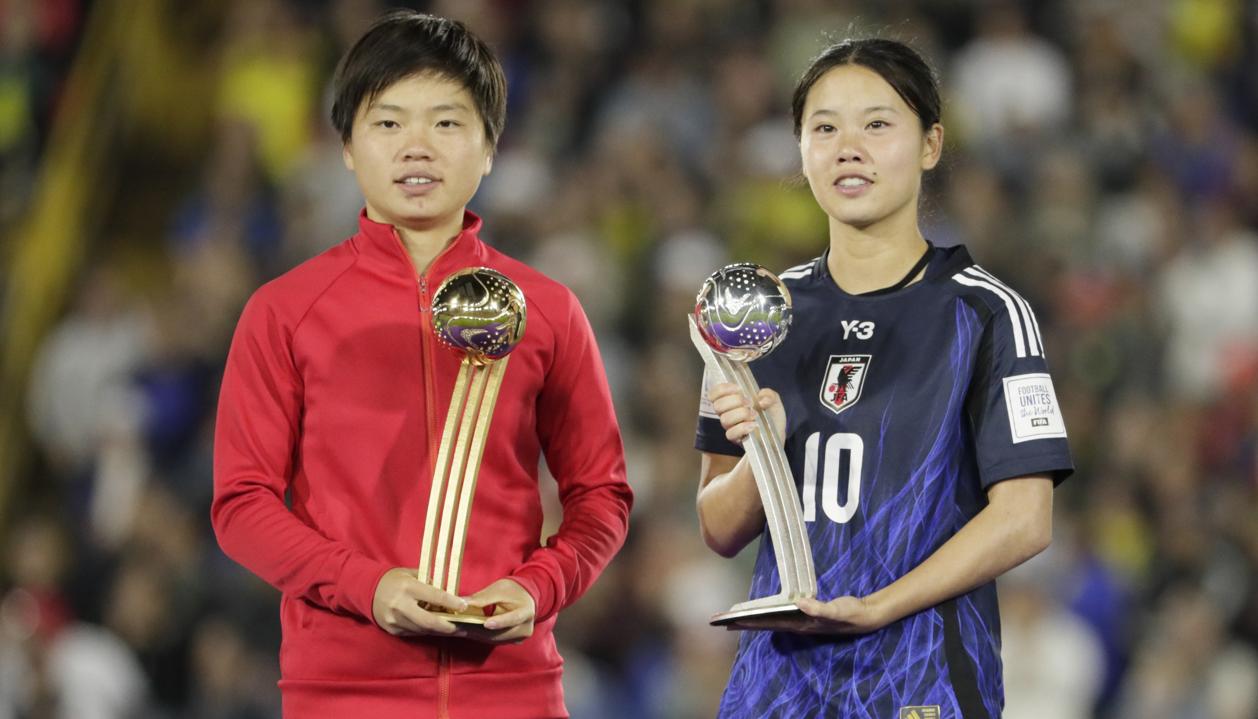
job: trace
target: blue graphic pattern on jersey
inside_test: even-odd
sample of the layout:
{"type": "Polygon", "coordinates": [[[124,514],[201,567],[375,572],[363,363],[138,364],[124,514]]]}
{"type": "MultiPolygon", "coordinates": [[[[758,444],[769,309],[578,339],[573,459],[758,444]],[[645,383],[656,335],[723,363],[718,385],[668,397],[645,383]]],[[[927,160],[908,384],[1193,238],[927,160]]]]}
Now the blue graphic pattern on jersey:
{"type": "MultiPolygon", "coordinates": [[[[935,611],[926,611],[902,620],[897,631],[883,631],[861,637],[819,638],[761,632],[745,632],[720,711],[721,717],[744,717],[752,707],[760,717],[794,716],[885,717],[903,705],[941,704],[946,716],[960,716],[947,667],[943,622],[935,611]],[[833,677],[851,677],[846,687],[830,686],[833,677]]],[[[862,502],[853,521],[840,526],[822,516],[808,526],[814,556],[828,561],[818,566],[819,597],[827,599],[842,595],[865,596],[897,580],[926,558],[909,554],[915,546],[937,548],[966,521],[952,489],[956,486],[967,435],[960,419],[973,359],[968,352],[982,326],[974,312],[958,301],[955,308],[956,336],[948,351],[951,386],[947,402],[928,424],[940,428],[908,482],[888,481],[898,490],[872,507],[862,502]]],[[[893,387],[880,421],[877,442],[866,448],[867,483],[862,492],[878,495],[885,441],[896,407],[893,387]]],[[[773,544],[766,536],[762,541],[750,596],[764,596],[780,590],[773,544]]],[[[983,626],[971,603],[966,601],[965,624],[983,626]]],[[[966,648],[975,666],[991,666],[992,661],[979,661],[977,646],[966,648]]],[[[995,696],[983,697],[990,712],[995,696]]]]}
{"type": "Polygon", "coordinates": [[[1003,705],[1003,677],[1001,669],[999,635],[998,627],[991,627],[977,607],[973,595],[967,595],[957,600],[958,619],[962,629],[961,634],[964,651],[976,670],[981,699],[990,717],[1000,717],[1003,705]]]}

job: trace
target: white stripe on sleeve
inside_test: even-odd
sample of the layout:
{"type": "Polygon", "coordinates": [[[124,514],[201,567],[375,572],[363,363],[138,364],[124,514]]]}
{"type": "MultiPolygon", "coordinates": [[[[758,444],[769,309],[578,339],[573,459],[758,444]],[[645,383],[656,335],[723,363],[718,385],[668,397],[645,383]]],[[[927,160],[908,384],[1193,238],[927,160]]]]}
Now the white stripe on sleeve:
{"type": "Polygon", "coordinates": [[[1011,322],[1016,352],[1019,359],[1027,356],[1026,343],[1023,336],[1023,327],[1018,310],[1012,297],[1003,290],[985,280],[973,278],[962,273],[958,273],[953,276],[954,280],[964,285],[983,288],[989,290],[1002,299],[1006,306],[1011,322]]]}
{"type": "Polygon", "coordinates": [[[1043,355],[1043,344],[1038,326],[1038,322],[1027,300],[1018,293],[980,266],[975,265],[967,270],[971,275],[982,277],[1004,289],[1015,298],[1023,312],[1023,320],[1028,336],[1031,355],[1043,355]]]}

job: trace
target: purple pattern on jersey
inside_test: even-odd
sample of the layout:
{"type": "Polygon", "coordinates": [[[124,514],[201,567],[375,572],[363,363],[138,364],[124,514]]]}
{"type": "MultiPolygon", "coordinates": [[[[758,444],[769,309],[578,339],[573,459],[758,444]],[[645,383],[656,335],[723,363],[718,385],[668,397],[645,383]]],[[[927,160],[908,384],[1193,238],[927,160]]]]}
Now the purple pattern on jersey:
{"type": "MultiPolygon", "coordinates": [[[[976,480],[963,475],[970,437],[963,410],[975,358],[970,354],[983,327],[976,313],[959,300],[955,308],[956,334],[948,351],[949,401],[933,405],[930,423],[938,432],[915,446],[914,454],[921,457],[906,480],[882,473],[905,465],[888,453],[887,440],[897,421],[896,387],[892,387],[878,426],[877,440],[866,445],[861,501],[852,522],[837,525],[821,514],[808,527],[818,574],[819,597],[827,599],[842,595],[865,596],[891,583],[928,557],[972,516],[975,508],[960,505],[957,484],[976,480]]],[[[900,707],[939,704],[944,718],[962,716],[945,648],[944,608],[916,614],[872,634],[858,637],[821,638],[768,632],[744,632],[720,709],[720,717],[896,717],[900,707]]],[[[962,596],[955,602],[960,639],[989,716],[999,716],[1003,701],[997,627],[988,626],[977,604],[983,589],[962,596]]],[[[773,545],[765,536],[759,551],[750,596],[764,596],[779,591],[773,545]]],[[[798,483],[803,462],[791,458],[798,483]]]]}

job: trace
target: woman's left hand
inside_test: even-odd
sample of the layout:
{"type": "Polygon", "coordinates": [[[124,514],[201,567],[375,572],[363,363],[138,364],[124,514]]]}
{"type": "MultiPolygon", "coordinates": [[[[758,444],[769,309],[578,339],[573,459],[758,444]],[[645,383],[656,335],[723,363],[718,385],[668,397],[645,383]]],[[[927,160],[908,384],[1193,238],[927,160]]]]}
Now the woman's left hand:
{"type": "Polygon", "coordinates": [[[841,596],[825,602],[810,598],[800,599],[796,603],[802,612],[814,620],[801,627],[803,633],[818,634],[862,634],[871,632],[881,628],[889,622],[869,599],[850,596],[841,596]]]}
{"type": "Polygon", "coordinates": [[[481,609],[494,605],[494,612],[484,623],[484,632],[469,632],[469,638],[488,643],[518,643],[533,635],[535,616],[535,600],[519,583],[509,578],[502,578],[470,596],[465,598],[469,607],[481,609]]]}

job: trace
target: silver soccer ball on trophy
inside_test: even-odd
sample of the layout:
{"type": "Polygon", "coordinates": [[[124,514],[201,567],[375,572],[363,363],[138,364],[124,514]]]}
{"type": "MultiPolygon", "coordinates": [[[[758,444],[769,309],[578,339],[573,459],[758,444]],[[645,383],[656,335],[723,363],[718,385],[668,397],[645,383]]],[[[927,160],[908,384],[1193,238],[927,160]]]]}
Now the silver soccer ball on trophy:
{"type": "Polygon", "coordinates": [[[792,320],[792,305],[789,291],[777,276],[763,267],[749,262],[726,265],[709,276],[700,289],[693,315],[700,334],[711,348],[735,361],[747,362],[769,353],[785,339],[792,320]]]}
{"type": "Polygon", "coordinates": [[[503,274],[488,268],[479,267],[464,269],[454,273],[441,283],[433,296],[433,324],[438,337],[444,344],[466,353],[473,362],[485,363],[502,358],[512,351],[524,335],[527,313],[524,295],[517,285],[503,274]]]}

